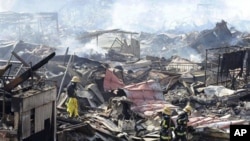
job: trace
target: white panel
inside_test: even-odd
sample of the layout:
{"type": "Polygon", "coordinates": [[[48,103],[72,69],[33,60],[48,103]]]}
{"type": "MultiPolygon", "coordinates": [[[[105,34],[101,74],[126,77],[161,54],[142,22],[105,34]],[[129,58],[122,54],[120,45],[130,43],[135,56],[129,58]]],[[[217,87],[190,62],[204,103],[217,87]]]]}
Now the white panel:
{"type": "Polygon", "coordinates": [[[31,130],[30,128],[31,128],[30,122],[31,124],[30,117],[30,111],[25,111],[27,112],[23,112],[22,115],[22,137],[23,139],[29,137],[31,133],[30,134],[31,130]]]}
{"type": "Polygon", "coordinates": [[[37,107],[35,110],[35,133],[36,133],[43,130],[44,128],[44,119],[43,121],[44,117],[44,112],[43,114],[44,110],[43,112],[44,109],[43,106],[39,106],[41,107],[37,107]]]}

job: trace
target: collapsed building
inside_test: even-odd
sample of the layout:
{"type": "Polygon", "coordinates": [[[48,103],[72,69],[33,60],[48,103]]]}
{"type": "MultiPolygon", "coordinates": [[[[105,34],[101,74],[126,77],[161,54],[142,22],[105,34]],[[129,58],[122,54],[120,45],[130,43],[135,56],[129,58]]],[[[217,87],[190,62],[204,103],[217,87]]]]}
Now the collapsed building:
{"type": "MultiPolygon", "coordinates": [[[[66,51],[65,55],[56,55],[57,48],[44,45],[29,43],[24,41],[10,42],[2,42],[0,47],[1,63],[0,75],[1,79],[1,117],[0,140],[37,141],[102,140],[159,140],[159,135],[161,118],[159,114],[166,105],[173,110],[173,120],[189,101],[194,109],[188,123],[192,130],[188,131],[188,139],[194,141],[229,140],[229,126],[235,124],[249,124],[249,100],[250,96],[248,91],[249,61],[249,54],[248,41],[246,36],[239,38],[237,43],[233,46],[229,43],[236,38],[227,27],[226,22],[222,21],[221,23],[217,23],[214,29],[202,32],[198,35],[175,35],[165,34],[155,35],[142,34],[137,38],[131,38],[130,44],[126,39],[112,38],[110,46],[104,46],[109,49],[105,59],[88,58],[70,54],[66,51]],[[82,80],[78,90],[79,110],[80,118],[69,118],[65,104],[67,100],[66,87],[73,76],[77,76],[82,80]],[[181,46],[188,43],[189,46],[182,46],[179,50],[193,48],[203,56],[203,61],[198,63],[174,54],[169,58],[157,54],[157,52],[166,53],[170,48],[161,48],[163,43],[167,47],[180,46],[177,42],[181,42],[181,46]],[[232,56],[237,59],[232,63],[232,56]],[[156,48],[149,47],[156,45],[156,48]]],[[[91,37],[96,37],[98,46],[103,46],[99,42],[100,36],[107,33],[138,34],[115,29],[95,32],[82,35],[77,39],[82,40],[91,37]]]]}

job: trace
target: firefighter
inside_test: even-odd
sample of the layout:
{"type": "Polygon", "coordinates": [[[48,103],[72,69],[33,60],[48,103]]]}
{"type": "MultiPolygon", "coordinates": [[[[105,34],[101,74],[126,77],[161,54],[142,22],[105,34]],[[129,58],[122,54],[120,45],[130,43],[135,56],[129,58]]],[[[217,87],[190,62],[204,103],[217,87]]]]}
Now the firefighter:
{"type": "Polygon", "coordinates": [[[71,81],[67,87],[67,93],[68,99],[66,104],[67,108],[67,112],[69,113],[69,117],[77,117],[79,116],[78,111],[78,103],[76,91],[77,89],[77,83],[80,83],[80,81],[79,77],[75,76],[74,76],[71,81]]]}
{"type": "Polygon", "coordinates": [[[181,112],[178,116],[176,120],[177,127],[175,129],[175,139],[174,137],[173,141],[179,141],[179,140],[183,141],[187,141],[187,136],[186,138],[187,131],[186,133],[187,129],[187,122],[189,121],[189,117],[187,116],[191,115],[192,107],[191,108],[190,103],[189,103],[184,107],[183,112],[181,112]]]}
{"type": "Polygon", "coordinates": [[[162,113],[162,120],[160,125],[161,125],[160,137],[160,141],[171,141],[173,137],[172,135],[172,131],[174,131],[174,126],[175,128],[174,122],[171,117],[172,112],[170,108],[166,106],[163,110],[162,113]]]}

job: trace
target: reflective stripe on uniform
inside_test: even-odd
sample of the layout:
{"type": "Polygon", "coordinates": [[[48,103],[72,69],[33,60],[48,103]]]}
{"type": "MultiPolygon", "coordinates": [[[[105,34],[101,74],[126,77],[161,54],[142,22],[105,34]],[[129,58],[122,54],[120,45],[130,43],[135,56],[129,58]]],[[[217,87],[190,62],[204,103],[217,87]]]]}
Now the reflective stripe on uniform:
{"type": "Polygon", "coordinates": [[[162,125],[163,125],[164,128],[167,128],[169,126],[166,124],[166,120],[164,120],[162,125]]]}
{"type": "Polygon", "coordinates": [[[182,136],[186,135],[186,132],[180,133],[181,132],[177,132],[177,133],[178,136],[182,136]]]}
{"type": "Polygon", "coordinates": [[[173,139],[169,136],[161,136],[161,139],[167,140],[168,139],[173,139]]]}

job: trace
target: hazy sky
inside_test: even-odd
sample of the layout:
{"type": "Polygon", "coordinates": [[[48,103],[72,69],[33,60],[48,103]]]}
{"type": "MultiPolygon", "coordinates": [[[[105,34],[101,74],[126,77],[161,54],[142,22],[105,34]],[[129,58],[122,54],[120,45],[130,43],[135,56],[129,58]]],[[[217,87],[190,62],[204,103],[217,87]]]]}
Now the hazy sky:
{"type": "MultiPolygon", "coordinates": [[[[179,28],[183,25],[187,29],[194,28],[190,30],[197,30],[197,26],[207,25],[199,30],[213,28],[216,22],[220,22],[222,19],[226,21],[229,26],[233,26],[237,29],[250,31],[250,14],[249,10],[250,0],[0,0],[0,12],[12,11],[13,12],[27,12],[31,13],[42,12],[58,12],[59,16],[59,23],[61,28],[66,30],[65,26],[70,26],[66,29],[94,30],[92,29],[111,29],[115,28],[132,31],[141,32],[139,31],[152,32],[159,32],[159,31],[179,28]],[[207,23],[211,23],[209,28],[207,23]]],[[[87,50],[82,50],[81,44],[72,39],[68,39],[63,41],[62,45],[66,46],[75,47],[80,55],[82,52],[95,52],[93,45],[95,45],[95,39],[93,43],[89,43],[85,48],[87,50]]]]}
{"type": "Polygon", "coordinates": [[[64,7],[73,8],[75,6],[79,7],[78,2],[80,3],[85,10],[82,19],[78,17],[74,19],[94,22],[98,25],[103,24],[104,27],[109,28],[120,28],[130,30],[143,30],[156,31],[163,28],[173,28],[177,25],[181,23],[200,25],[204,24],[208,21],[215,22],[219,21],[223,19],[232,24],[238,20],[250,20],[250,13],[248,12],[250,1],[248,0],[173,0],[104,0],[0,0],[0,11],[29,12],[60,12],[64,7]],[[105,12],[98,10],[100,6],[106,5],[110,2],[105,12]],[[85,16],[87,15],[94,15],[95,20],[91,19],[87,19],[92,16],[85,16]]]}

